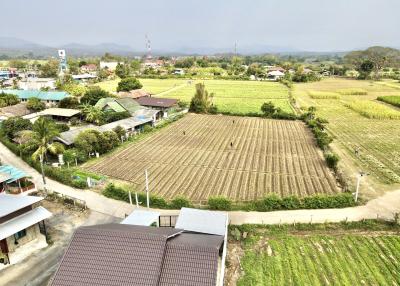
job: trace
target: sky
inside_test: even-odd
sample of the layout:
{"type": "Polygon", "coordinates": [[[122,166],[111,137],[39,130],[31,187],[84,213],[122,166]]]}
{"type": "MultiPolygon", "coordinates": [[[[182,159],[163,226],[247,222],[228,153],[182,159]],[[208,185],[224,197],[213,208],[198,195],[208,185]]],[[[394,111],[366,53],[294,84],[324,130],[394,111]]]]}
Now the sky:
{"type": "Polygon", "coordinates": [[[308,51],[342,51],[365,48],[374,45],[380,45],[400,48],[400,0],[220,0],[148,0],[144,1],[130,0],[37,0],[33,1],[23,0],[0,0],[1,21],[6,28],[0,30],[0,37],[13,37],[53,46],[58,46],[69,43],[95,44],[107,42],[128,45],[137,50],[145,50],[145,34],[151,39],[152,50],[178,50],[194,48],[200,49],[215,48],[233,51],[237,41],[237,51],[266,46],[278,47],[282,49],[308,51]]]}

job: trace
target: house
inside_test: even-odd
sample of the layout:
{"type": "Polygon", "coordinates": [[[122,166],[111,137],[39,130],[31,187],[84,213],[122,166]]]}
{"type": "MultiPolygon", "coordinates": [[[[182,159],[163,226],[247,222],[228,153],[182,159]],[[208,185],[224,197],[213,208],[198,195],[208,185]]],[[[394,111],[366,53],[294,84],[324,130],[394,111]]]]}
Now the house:
{"type": "Polygon", "coordinates": [[[166,286],[170,285],[179,286],[222,286],[224,281],[225,260],[226,256],[228,217],[226,213],[185,208],[180,211],[175,227],[151,227],[158,214],[151,211],[148,215],[143,211],[135,211],[120,224],[107,224],[81,227],[76,230],[56,272],[49,283],[53,286],[76,285],[92,285],[101,280],[102,286],[115,285],[157,285],[166,286]]]}
{"type": "Polygon", "coordinates": [[[106,69],[110,71],[115,71],[116,68],[119,63],[120,62],[110,62],[100,61],[100,69],[106,69]]]}
{"type": "Polygon", "coordinates": [[[97,71],[97,65],[95,64],[88,64],[86,65],[82,65],[80,68],[81,72],[86,73],[93,73],[97,71]]]}
{"type": "Polygon", "coordinates": [[[33,192],[37,190],[35,184],[29,179],[27,174],[23,171],[13,166],[7,165],[0,165],[0,193],[23,194],[27,194],[33,192]]]}
{"type": "Polygon", "coordinates": [[[46,231],[45,220],[53,215],[45,208],[37,205],[44,198],[33,196],[21,196],[6,194],[0,194],[0,254],[0,269],[11,264],[17,263],[37,250],[47,246],[46,237],[46,231]]]}
{"type": "Polygon", "coordinates": [[[76,75],[72,75],[72,78],[77,81],[81,81],[83,82],[96,79],[97,77],[97,76],[92,74],[86,73],[82,74],[76,75]]]}
{"type": "Polygon", "coordinates": [[[0,94],[2,92],[11,94],[15,94],[20,100],[21,102],[25,102],[30,98],[34,97],[38,98],[43,102],[49,107],[57,105],[61,100],[69,96],[70,95],[66,92],[62,91],[51,91],[29,90],[24,90],[9,89],[5,90],[0,90],[0,94]]]}
{"type": "Polygon", "coordinates": [[[19,81],[18,84],[18,88],[24,90],[34,90],[47,89],[54,90],[56,86],[56,79],[52,78],[43,78],[29,77],[27,78],[19,81]]]}
{"type": "Polygon", "coordinates": [[[267,79],[276,81],[285,76],[285,72],[284,74],[283,72],[276,70],[272,71],[269,71],[267,74],[267,79]]]}
{"type": "Polygon", "coordinates": [[[29,119],[32,123],[36,121],[40,116],[44,116],[49,117],[56,121],[67,122],[71,120],[73,118],[77,118],[81,112],[81,111],[76,109],[58,108],[49,108],[39,112],[33,113],[23,116],[24,119],[29,119]]]}
{"type": "Polygon", "coordinates": [[[176,75],[184,75],[185,73],[185,71],[184,70],[180,68],[176,68],[172,73],[176,75]]]}
{"type": "Polygon", "coordinates": [[[54,140],[58,141],[68,146],[73,145],[76,138],[81,132],[92,129],[102,132],[107,131],[112,131],[115,127],[120,126],[126,130],[127,136],[133,135],[142,131],[145,125],[153,125],[156,117],[157,111],[149,110],[145,110],[141,109],[134,113],[132,117],[120,120],[99,126],[91,125],[91,124],[84,126],[79,127],[63,132],[57,137],[54,140]]]}
{"type": "Polygon", "coordinates": [[[168,117],[168,112],[170,112],[173,108],[177,106],[177,102],[179,102],[175,99],[166,98],[148,97],[141,97],[136,99],[135,99],[137,103],[143,106],[160,111],[160,116],[165,118],[168,117]]]}
{"type": "Polygon", "coordinates": [[[125,91],[118,92],[117,95],[120,97],[129,97],[135,99],[137,98],[150,96],[152,95],[148,92],[142,89],[135,89],[137,90],[132,90],[127,92],[125,91]]]}
{"type": "Polygon", "coordinates": [[[164,65],[164,61],[163,60],[155,59],[157,60],[150,59],[146,59],[144,63],[141,65],[145,68],[150,68],[157,69],[163,66],[164,65]]]}
{"type": "Polygon", "coordinates": [[[267,70],[267,72],[278,71],[284,73],[285,73],[285,69],[281,67],[277,66],[266,66],[267,70]]]}
{"type": "Polygon", "coordinates": [[[16,117],[20,117],[33,113],[32,111],[27,108],[26,103],[19,103],[17,104],[0,108],[0,116],[7,118],[16,117]]]}

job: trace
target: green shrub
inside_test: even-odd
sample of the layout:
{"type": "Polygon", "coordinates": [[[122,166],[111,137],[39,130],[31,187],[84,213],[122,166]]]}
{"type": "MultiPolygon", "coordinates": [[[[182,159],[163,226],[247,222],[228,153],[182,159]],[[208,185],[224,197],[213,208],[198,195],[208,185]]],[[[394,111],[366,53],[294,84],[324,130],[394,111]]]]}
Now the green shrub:
{"type": "Polygon", "coordinates": [[[191,203],[190,202],[187,198],[182,196],[179,196],[177,197],[171,201],[170,206],[173,209],[180,209],[184,207],[191,207],[191,203]]]}
{"type": "Polygon", "coordinates": [[[304,204],[304,208],[308,209],[312,209],[335,208],[340,208],[354,206],[355,204],[352,194],[348,193],[343,193],[339,194],[330,196],[324,195],[317,195],[309,197],[304,198],[303,200],[304,204]]]}
{"type": "Polygon", "coordinates": [[[113,183],[109,183],[105,188],[102,193],[106,197],[115,199],[120,200],[127,202],[129,202],[129,196],[127,191],[120,187],[116,187],[113,183]]]}
{"type": "Polygon", "coordinates": [[[208,205],[211,210],[224,210],[228,211],[232,209],[232,202],[228,198],[220,196],[213,196],[215,197],[210,197],[208,200],[208,205]]]}
{"type": "Polygon", "coordinates": [[[255,203],[256,209],[258,211],[268,211],[277,210],[281,209],[282,205],[282,199],[276,195],[274,194],[272,194],[265,197],[265,198],[255,203]]]}
{"type": "Polygon", "coordinates": [[[291,210],[296,209],[300,209],[302,206],[301,202],[299,198],[295,196],[288,196],[281,199],[281,203],[282,209],[291,210]]]}
{"type": "Polygon", "coordinates": [[[325,159],[327,163],[328,167],[334,170],[338,169],[337,168],[337,165],[339,161],[339,156],[337,154],[333,153],[328,153],[326,154],[325,155],[325,159]]]}

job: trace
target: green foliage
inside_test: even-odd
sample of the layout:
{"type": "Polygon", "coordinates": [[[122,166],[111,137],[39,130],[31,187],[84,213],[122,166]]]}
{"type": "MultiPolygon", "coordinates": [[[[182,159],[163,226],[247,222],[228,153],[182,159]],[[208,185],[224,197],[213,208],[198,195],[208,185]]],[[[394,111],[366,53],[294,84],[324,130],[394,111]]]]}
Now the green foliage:
{"type": "Polygon", "coordinates": [[[44,64],[39,67],[41,77],[57,77],[58,73],[59,66],[59,62],[57,60],[53,59],[48,61],[44,64]]]}
{"type": "Polygon", "coordinates": [[[100,148],[100,152],[105,153],[110,151],[119,145],[120,143],[118,136],[114,131],[106,131],[102,133],[100,138],[99,139],[100,148]]]}
{"type": "Polygon", "coordinates": [[[367,95],[368,93],[368,91],[364,89],[358,88],[348,88],[344,89],[340,89],[336,91],[338,93],[342,95],[367,95]]]}
{"type": "Polygon", "coordinates": [[[101,125],[104,121],[104,112],[98,108],[92,105],[88,104],[83,104],[85,105],[80,106],[83,115],[84,115],[87,122],[91,122],[97,124],[97,125],[101,125]]]}
{"type": "Polygon", "coordinates": [[[103,120],[105,123],[109,123],[112,122],[117,121],[131,117],[130,113],[126,111],[121,112],[109,111],[105,111],[103,114],[103,120]]]}
{"type": "Polygon", "coordinates": [[[13,139],[18,132],[25,130],[31,130],[32,128],[32,124],[28,119],[24,119],[20,117],[11,117],[11,118],[4,120],[1,124],[1,129],[2,133],[6,135],[8,139],[13,139]]]}
{"type": "Polygon", "coordinates": [[[17,96],[13,94],[9,94],[2,92],[0,94],[0,108],[3,107],[14,105],[20,102],[17,96]]]}
{"type": "Polygon", "coordinates": [[[214,95],[212,92],[209,96],[209,92],[205,89],[205,85],[203,83],[199,83],[195,85],[196,90],[195,94],[192,98],[190,104],[189,111],[197,113],[208,113],[212,112],[212,113],[216,112],[216,107],[213,107],[212,102],[212,98],[214,95]]]}
{"type": "Polygon", "coordinates": [[[109,97],[113,97],[113,95],[97,86],[92,86],[86,91],[84,95],[81,99],[81,104],[85,104],[94,105],[97,103],[99,99],[109,97]]]}
{"type": "Polygon", "coordinates": [[[294,120],[297,119],[297,116],[291,113],[288,113],[281,110],[281,108],[277,107],[275,107],[273,103],[270,101],[262,104],[261,109],[262,112],[264,117],[278,119],[294,120]]]}
{"type": "Polygon", "coordinates": [[[65,84],[59,88],[65,91],[71,95],[75,97],[80,97],[84,95],[86,93],[87,89],[85,86],[73,83],[67,83],[69,84],[65,84]]]}
{"type": "Polygon", "coordinates": [[[123,91],[129,91],[138,89],[142,88],[142,85],[139,80],[133,77],[122,78],[121,80],[118,84],[117,89],[118,92],[123,91]]]}
{"type": "Polygon", "coordinates": [[[26,107],[31,110],[36,112],[41,111],[45,109],[45,103],[43,103],[40,99],[35,97],[32,97],[27,100],[27,104],[26,107]]]}
{"type": "Polygon", "coordinates": [[[261,105],[261,110],[265,116],[272,116],[276,111],[276,109],[274,105],[271,101],[268,102],[263,103],[262,107],[261,105]]]}
{"type": "Polygon", "coordinates": [[[68,124],[62,123],[58,123],[57,122],[56,127],[60,133],[63,132],[70,130],[70,126],[69,128],[68,124]]]}
{"type": "Polygon", "coordinates": [[[118,138],[125,137],[126,133],[126,130],[122,127],[118,125],[119,126],[116,126],[113,130],[117,135],[118,138]]]}
{"type": "Polygon", "coordinates": [[[326,154],[325,155],[325,159],[327,163],[328,167],[334,170],[337,170],[337,166],[340,159],[338,155],[334,153],[328,153],[326,154]]]}
{"type": "Polygon", "coordinates": [[[122,79],[127,78],[130,74],[130,66],[128,64],[118,63],[115,70],[115,74],[122,79]]]}
{"type": "Polygon", "coordinates": [[[106,153],[117,147],[120,143],[118,136],[114,131],[106,131],[102,133],[96,130],[90,129],[89,130],[85,130],[79,133],[74,142],[75,148],[81,152],[87,154],[97,152],[101,154],[106,153]]]}
{"type": "Polygon", "coordinates": [[[303,201],[304,208],[309,209],[315,209],[336,208],[340,208],[354,206],[355,204],[353,196],[351,193],[343,193],[339,194],[330,196],[324,195],[316,195],[304,198],[303,201]]]}
{"type": "Polygon", "coordinates": [[[208,198],[208,205],[211,210],[223,210],[228,211],[232,209],[232,204],[231,200],[225,197],[219,196],[213,196],[208,198]]]}
{"type": "Polygon", "coordinates": [[[281,205],[282,209],[289,210],[300,209],[302,206],[302,204],[299,198],[295,196],[286,196],[288,197],[283,197],[281,200],[281,205]]]}
{"type": "Polygon", "coordinates": [[[400,107],[400,96],[379,96],[377,99],[377,100],[393,105],[393,106],[400,107]]]}
{"type": "Polygon", "coordinates": [[[400,119],[400,112],[392,108],[376,102],[365,100],[354,100],[344,104],[349,108],[355,111],[361,115],[368,118],[372,119],[391,120],[396,120],[400,119]]]}
{"type": "Polygon", "coordinates": [[[282,208],[282,202],[281,198],[274,194],[272,194],[265,197],[265,198],[255,203],[256,209],[258,211],[264,212],[267,211],[278,210],[282,208]]]}
{"type": "Polygon", "coordinates": [[[75,109],[79,108],[80,103],[79,102],[77,98],[73,97],[66,97],[59,102],[58,107],[61,108],[66,108],[75,109]]]}
{"type": "Polygon", "coordinates": [[[178,196],[171,201],[170,206],[173,209],[180,209],[184,207],[190,207],[192,206],[190,202],[186,197],[182,196],[178,196]]]}

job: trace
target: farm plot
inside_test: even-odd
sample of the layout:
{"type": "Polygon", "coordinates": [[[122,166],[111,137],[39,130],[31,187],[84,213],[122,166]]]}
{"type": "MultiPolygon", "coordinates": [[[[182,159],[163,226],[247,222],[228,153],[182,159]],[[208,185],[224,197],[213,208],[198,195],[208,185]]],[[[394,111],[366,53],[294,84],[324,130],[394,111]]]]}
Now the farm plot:
{"type": "Polygon", "coordinates": [[[400,183],[400,119],[394,119],[390,120],[375,118],[368,118],[362,115],[358,112],[346,107],[346,103],[356,100],[364,105],[374,103],[384,107],[386,111],[388,109],[397,114],[400,113],[395,107],[384,106],[384,103],[372,102],[380,96],[393,95],[398,95],[398,90],[378,82],[361,81],[340,79],[329,79],[318,82],[303,84],[296,84],[294,94],[298,104],[303,107],[314,106],[317,108],[317,115],[328,120],[327,130],[335,137],[335,142],[356,165],[358,169],[368,172],[375,182],[389,184],[400,183]],[[367,90],[367,95],[351,95],[341,96],[347,100],[317,99],[312,98],[308,95],[309,90],[315,90],[327,92],[333,92],[339,89],[350,89],[352,88],[359,88],[367,90]],[[356,148],[360,148],[357,157],[355,153],[356,148]]]}
{"type": "Polygon", "coordinates": [[[258,118],[189,114],[178,121],[141,141],[84,166],[88,170],[136,184],[140,191],[144,190],[144,171],[147,167],[149,174],[149,187],[151,192],[171,199],[179,195],[184,195],[196,202],[207,200],[209,196],[222,195],[228,197],[235,201],[248,201],[262,198],[268,194],[274,193],[281,196],[294,195],[302,197],[319,193],[333,194],[339,192],[335,179],[328,168],[314,141],[312,134],[301,121],[282,121],[258,118]]]}
{"type": "MultiPolygon", "coordinates": [[[[199,82],[203,82],[210,93],[214,93],[213,102],[221,112],[228,112],[240,114],[253,113],[261,113],[260,109],[262,104],[267,101],[272,101],[275,106],[279,107],[284,111],[290,113],[294,113],[289,101],[288,89],[280,83],[270,82],[243,81],[223,80],[194,80],[172,79],[140,79],[144,89],[160,97],[173,98],[178,99],[184,102],[189,103],[195,92],[195,84],[199,82]]],[[[97,83],[97,85],[104,89],[112,92],[116,90],[118,80],[97,83]]]]}
{"type": "Polygon", "coordinates": [[[262,241],[260,240],[246,248],[245,254],[241,262],[244,270],[244,276],[238,281],[237,285],[349,285],[400,285],[400,237],[396,235],[367,235],[352,234],[348,235],[314,235],[310,233],[304,236],[289,235],[281,236],[269,236],[262,241]]]}

